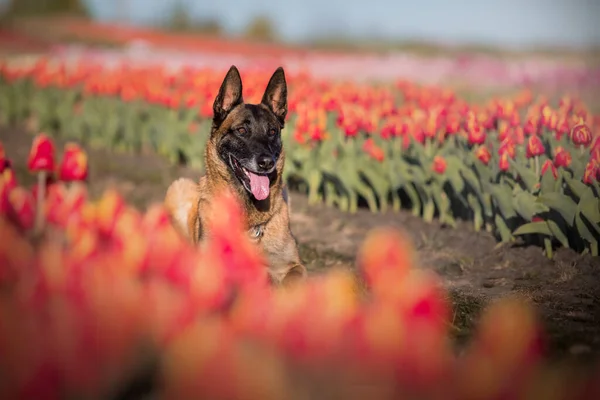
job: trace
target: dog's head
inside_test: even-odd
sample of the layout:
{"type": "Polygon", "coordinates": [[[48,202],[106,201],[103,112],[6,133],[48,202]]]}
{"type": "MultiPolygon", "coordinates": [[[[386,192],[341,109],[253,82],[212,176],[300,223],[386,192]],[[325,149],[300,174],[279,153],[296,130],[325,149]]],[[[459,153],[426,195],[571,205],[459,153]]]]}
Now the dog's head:
{"type": "Polygon", "coordinates": [[[280,177],[283,166],[281,133],[287,113],[287,87],[283,69],[279,67],[272,76],[267,86],[261,102],[257,104],[245,104],[242,95],[242,83],[239,71],[232,65],[223,81],[213,104],[213,123],[211,133],[211,140],[221,161],[244,189],[257,200],[263,200],[269,197],[271,185],[280,177]]]}

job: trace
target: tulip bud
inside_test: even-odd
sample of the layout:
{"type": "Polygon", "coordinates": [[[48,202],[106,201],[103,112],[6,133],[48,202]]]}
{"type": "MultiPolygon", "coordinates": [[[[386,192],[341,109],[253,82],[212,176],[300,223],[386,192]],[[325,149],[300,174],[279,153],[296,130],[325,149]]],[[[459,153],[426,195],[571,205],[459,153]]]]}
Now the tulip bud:
{"type": "Polygon", "coordinates": [[[481,146],[476,149],[475,154],[475,155],[484,165],[488,165],[490,160],[491,160],[491,154],[487,147],[485,146],[481,146]]]}
{"type": "Polygon", "coordinates": [[[44,133],[40,133],[34,140],[28,159],[28,167],[31,172],[38,172],[42,171],[51,172],[54,170],[54,144],[44,133]]]}
{"type": "Polygon", "coordinates": [[[553,162],[550,160],[546,160],[542,166],[541,170],[541,174],[542,176],[549,170],[551,171],[553,176],[555,180],[558,178],[558,174],[557,169],[553,162]]]}
{"type": "Polygon", "coordinates": [[[528,140],[526,150],[526,154],[527,158],[537,157],[545,153],[545,149],[542,141],[539,136],[535,135],[531,135],[528,140]]]}
{"type": "Polygon", "coordinates": [[[447,166],[447,162],[446,161],[443,157],[439,156],[435,156],[433,162],[433,164],[432,169],[438,174],[444,174],[445,171],[447,166]]]}

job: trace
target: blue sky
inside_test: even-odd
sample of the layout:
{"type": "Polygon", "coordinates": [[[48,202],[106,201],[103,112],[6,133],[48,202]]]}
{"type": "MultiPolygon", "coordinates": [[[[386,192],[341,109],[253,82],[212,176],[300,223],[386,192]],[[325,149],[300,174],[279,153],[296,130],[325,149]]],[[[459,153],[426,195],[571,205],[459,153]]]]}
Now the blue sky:
{"type": "Polygon", "coordinates": [[[358,37],[365,35],[397,39],[414,39],[439,40],[461,43],[471,42],[509,46],[556,45],[600,45],[600,6],[600,0],[464,0],[460,1],[442,0],[371,0],[367,1],[345,0],[260,0],[86,0],[93,14],[99,19],[110,20],[118,16],[125,8],[131,21],[141,24],[148,24],[159,20],[170,12],[177,1],[189,6],[190,17],[215,17],[231,32],[239,32],[257,15],[264,14],[272,20],[282,37],[287,40],[302,40],[314,35],[331,33],[348,34],[358,37]]]}

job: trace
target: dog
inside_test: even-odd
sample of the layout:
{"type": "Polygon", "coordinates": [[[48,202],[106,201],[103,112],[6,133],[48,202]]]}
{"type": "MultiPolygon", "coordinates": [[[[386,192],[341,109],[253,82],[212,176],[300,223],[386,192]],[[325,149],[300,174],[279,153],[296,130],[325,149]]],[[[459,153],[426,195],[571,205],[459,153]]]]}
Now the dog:
{"type": "Polygon", "coordinates": [[[186,178],[179,178],[168,187],[164,202],[167,211],[175,228],[194,244],[200,244],[211,234],[203,216],[209,215],[214,196],[222,188],[232,189],[245,211],[245,223],[252,240],[261,247],[268,263],[266,267],[271,284],[284,285],[305,280],[308,272],[299,259],[297,243],[290,229],[288,192],[282,179],[285,157],[280,131],[284,128],[287,111],[287,85],[283,67],[278,67],[271,77],[259,104],[245,104],[242,95],[242,81],[238,69],[232,64],[225,77],[213,104],[213,117],[210,136],[205,149],[205,175],[201,177],[198,183],[186,178]]]}

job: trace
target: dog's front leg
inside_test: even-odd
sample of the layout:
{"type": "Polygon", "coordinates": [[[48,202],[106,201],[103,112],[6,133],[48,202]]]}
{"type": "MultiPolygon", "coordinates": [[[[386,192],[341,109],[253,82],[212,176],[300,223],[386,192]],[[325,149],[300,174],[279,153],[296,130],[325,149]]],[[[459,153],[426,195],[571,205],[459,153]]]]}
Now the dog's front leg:
{"type": "Polygon", "coordinates": [[[277,252],[267,251],[269,262],[268,272],[272,283],[276,285],[288,286],[298,282],[304,281],[307,277],[307,269],[301,262],[299,257],[296,243],[293,237],[290,234],[277,252]]]}

